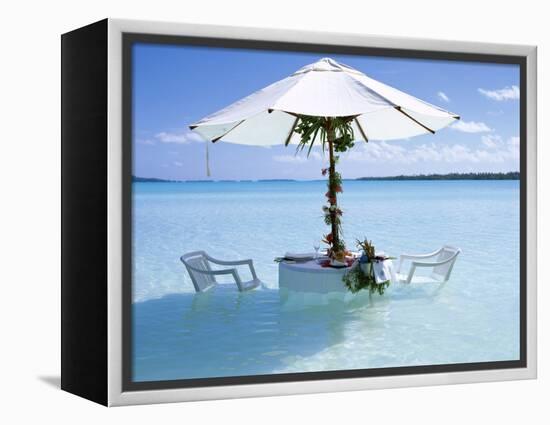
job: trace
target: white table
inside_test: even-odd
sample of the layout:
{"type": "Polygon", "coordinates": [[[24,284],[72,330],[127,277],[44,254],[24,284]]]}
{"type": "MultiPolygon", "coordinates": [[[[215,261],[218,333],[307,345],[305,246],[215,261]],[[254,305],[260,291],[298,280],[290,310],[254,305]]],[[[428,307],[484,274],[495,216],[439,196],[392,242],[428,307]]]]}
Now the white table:
{"type": "MultiPolygon", "coordinates": [[[[310,304],[325,304],[333,299],[337,299],[347,301],[354,298],[358,295],[350,293],[341,278],[349,271],[350,267],[342,268],[323,267],[314,260],[303,262],[290,263],[283,260],[279,264],[279,290],[286,301],[291,294],[293,299],[310,304]]],[[[391,260],[387,260],[389,264],[393,281],[395,282],[395,276],[391,260]]],[[[367,293],[369,291],[360,291],[367,293]]]]}

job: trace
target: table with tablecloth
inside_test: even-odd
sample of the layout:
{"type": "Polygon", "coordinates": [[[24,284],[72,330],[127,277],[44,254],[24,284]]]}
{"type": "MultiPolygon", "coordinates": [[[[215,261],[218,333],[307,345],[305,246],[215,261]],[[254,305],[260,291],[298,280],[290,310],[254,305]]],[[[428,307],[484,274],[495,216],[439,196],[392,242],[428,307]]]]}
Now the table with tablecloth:
{"type": "MultiPolygon", "coordinates": [[[[329,266],[321,260],[295,261],[288,261],[282,260],[279,264],[279,289],[283,296],[287,297],[291,294],[294,298],[298,297],[303,300],[309,300],[315,304],[328,302],[332,299],[338,299],[347,301],[352,299],[355,295],[350,292],[343,282],[342,278],[352,267],[333,268],[329,266]]],[[[384,264],[391,275],[391,281],[396,281],[392,260],[384,260],[384,264]]],[[[354,267],[360,266],[355,263],[354,267]]]]}

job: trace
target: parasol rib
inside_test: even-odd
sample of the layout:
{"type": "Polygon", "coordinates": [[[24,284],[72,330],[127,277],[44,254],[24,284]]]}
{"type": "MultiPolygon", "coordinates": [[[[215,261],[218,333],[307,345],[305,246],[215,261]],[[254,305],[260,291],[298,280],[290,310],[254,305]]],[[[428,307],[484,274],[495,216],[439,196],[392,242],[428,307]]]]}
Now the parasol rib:
{"type": "Polygon", "coordinates": [[[368,143],[368,138],[359,121],[356,117],[355,120],[355,121],[361,134],[365,141],[366,142],[368,143]]]}
{"type": "Polygon", "coordinates": [[[292,137],[294,131],[298,123],[299,119],[298,116],[293,123],[290,130],[288,135],[285,141],[285,146],[288,146],[292,137]]]}
{"type": "Polygon", "coordinates": [[[435,131],[425,125],[419,121],[414,118],[410,115],[404,111],[402,109],[400,106],[395,106],[395,109],[404,115],[423,128],[433,134],[435,134],[435,131]]]}
{"type": "Polygon", "coordinates": [[[227,131],[221,135],[211,140],[214,143],[218,141],[232,131],[246,120],[244,119],[240,121],[235,125],[227,131]]]}

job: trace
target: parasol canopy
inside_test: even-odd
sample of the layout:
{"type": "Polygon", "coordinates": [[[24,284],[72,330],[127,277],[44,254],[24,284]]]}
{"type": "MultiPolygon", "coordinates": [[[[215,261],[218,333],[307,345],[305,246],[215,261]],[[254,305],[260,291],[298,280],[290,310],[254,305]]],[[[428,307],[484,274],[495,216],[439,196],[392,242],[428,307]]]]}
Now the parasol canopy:
{"type": "Polygon", "coordinates": [[[324,58],[314,63],[304,66],[288,77],[274,83],[194,123],[190,128],[206,139],[215,142],[221,140],[236,144],[266,146],[287,143],[298,143],[300,136],[293,131],[298,121],[298,116],[334,117],[353,117],[352,126],[357,139],[370,140],[384,140],[401,139],[434,132],[459,119],[459,116],[421,100],[371,78],[360,71],[329,58],[324,58]]]}

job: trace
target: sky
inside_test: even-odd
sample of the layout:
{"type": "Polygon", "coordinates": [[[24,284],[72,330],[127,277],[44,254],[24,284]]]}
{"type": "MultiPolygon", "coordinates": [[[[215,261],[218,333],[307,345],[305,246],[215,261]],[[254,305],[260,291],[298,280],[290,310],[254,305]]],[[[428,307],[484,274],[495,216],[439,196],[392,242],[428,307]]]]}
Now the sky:
{"type": "Polygon", "coordinates": [[[338,168],[344,178],[460,172],[503,172],[519,170],[519,124],[520,120],[519,91],[520,66],[467,62],[306,53],[138,43],[133,46],[133,175],[179,180],[319,179],[328,159],[318,148],[307,158],[305,153],[297,154],[294,146],[288,146],[256,147],[220,142],[209,145],[211,178],[206,175],[206,142],[189,129],[188,125],[274,82],[287,77],[300,68],[326,56],[353,67],[375,79],[461,116],[461,120],[437,132],[404,140],[359,142],[351,151],[341,155],[338,168]]]}

